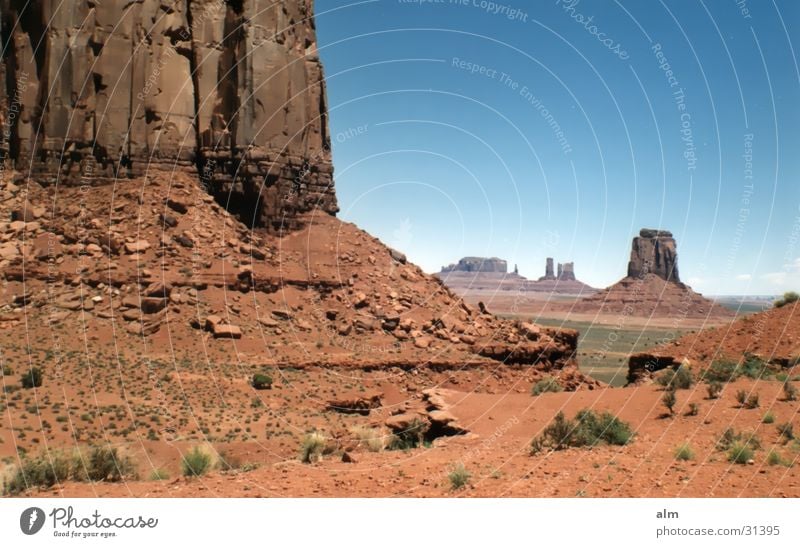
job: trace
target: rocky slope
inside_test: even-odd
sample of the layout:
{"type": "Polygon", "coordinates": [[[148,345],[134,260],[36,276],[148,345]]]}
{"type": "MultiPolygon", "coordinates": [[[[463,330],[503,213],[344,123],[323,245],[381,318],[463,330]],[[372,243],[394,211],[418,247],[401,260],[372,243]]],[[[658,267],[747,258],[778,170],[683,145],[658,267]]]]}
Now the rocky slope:
{"type": "Polygon", "coordinates": [[[739,361],[746,355],[753,355],[778,366],[791,367],[800,364],[800,305],[796,302],[791,304],[742,317],[727,325],[711,328],[707,328],[661,345],[651,350],[632,355],[629,360],[628,382],[637,383],[649,379],[650,373],[669,367],[675,367],[683,363],[688,363],[695,368],[705,368],[717,359],[724,358],[739,361]]]}

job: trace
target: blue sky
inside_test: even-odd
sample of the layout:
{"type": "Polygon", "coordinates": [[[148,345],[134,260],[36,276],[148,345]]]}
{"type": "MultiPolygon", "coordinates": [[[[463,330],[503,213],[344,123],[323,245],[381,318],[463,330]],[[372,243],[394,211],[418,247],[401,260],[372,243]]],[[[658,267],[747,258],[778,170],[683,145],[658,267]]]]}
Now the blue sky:
{"type": "Polygon", "coordinates": [[[342,0],[316,0],[318,40],[327,78],[336,184],[342,219],[353,222],[405,253],[428,272],[468,255],[502,257],[528,277],[542,276],[547,255],[561,262],[574,261],[578,278],[595,286],[607,286],[625,275],[631,239],[643,226],[672,230],[678,242],[680,272],[683,279],[705,294],[773,294],[800,287],[800,72],[793,50],[800,53],[800,20],[800,1],[625,0],[569,1],[470,0],[346,2],[342,0]]]}

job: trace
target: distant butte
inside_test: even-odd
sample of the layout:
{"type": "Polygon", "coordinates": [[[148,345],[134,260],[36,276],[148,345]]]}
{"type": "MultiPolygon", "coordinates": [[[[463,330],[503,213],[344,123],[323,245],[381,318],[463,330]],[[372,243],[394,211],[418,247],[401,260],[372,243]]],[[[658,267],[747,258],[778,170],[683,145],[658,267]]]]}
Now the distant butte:
{"type": "Polygon", "coordinates": [[[573,311],[580,313],[619,314],[630,316],[672,317],[695,318],[703,317],[726,318],[734,316],[733,312],[693,291],[690,287],[679,280],[677,244],[671,232],[663,230],[641,229],[638,237],[633,238],[627,276],[609,287],[579,301],[572,307],[573,311]]]}
{"type": "Polygon", "coordinates": [[[460,294],[465,295],[471,291],[508,291],[565,294],[588,294],[597,290],[575,278],[574,263],[559,263],[557,273],[554,272],[554,258],[547,258],[545,275],[534,281],[518,274],[516,267],[514,273],[508,273],[507,261],[498,258],[464,257],[456,263],[445,267],[437,274],[447,286],[460,294]]]}

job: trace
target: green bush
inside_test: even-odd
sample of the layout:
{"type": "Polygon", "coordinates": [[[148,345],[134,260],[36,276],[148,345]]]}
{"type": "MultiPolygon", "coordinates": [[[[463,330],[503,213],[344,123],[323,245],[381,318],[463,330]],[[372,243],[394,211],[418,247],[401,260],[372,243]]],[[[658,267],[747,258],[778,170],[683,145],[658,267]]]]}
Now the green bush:
{"type": "Polygon", "coordinates": [[[3,365],[1,371],[2,369],[2,375],[5,376],[9,376],[13,374],[13,368],[9,365],[3,365]]]}
{"type": "Polygon", "coordinates": [[[321,434],[317,432],[312,432],[305,436],[301,444],[301,451],[300,460],[304,463],[313,463],[320,460],[325,450],[326,444],[326,438],[321,434]]]}
{"type": "Polygon", "coordinates": [[[151,472],[149,476],[149,480],[154,481],[162,481],[167,480],[170,478],[169,474],[166,470],[158,468],[160,469],[155,469],[151,472]]]}
{"type": "Polygon", "coordinates": [[[739,390],[736,394],[736,399],[742,408],[754,409],[759,407],[759,397],[758,393],[754,393],[748,394],[747,390],[739,390]]]}
{"type": "Polygon", "coordinates": [[[548,392],[559,392],[563,391],[562,386],[558,383],[556,378],[550,376],[546,376],[546,377],[540,380],[532,387],[531,394],[537,396],[543,393],[548,392]]]}
{"type": "Polygon", "coordinates": [[[47,488],[69,479],[72,473],[72,459],[59,451],[51,451],[34,458],[24,458],[4,486],[4,493],[9,494],[17,494],[35,486],[47,488]]]}
{"type": "Polygon", "coordinates": [[[674,414],[674,407],[677,402],[676,394],[673,389],[668,389],[664,394],[661,399],[662,403],[669,411],[670,415],[674,414]]]}
{"type": "Polygon", "coordinates": [[[775,372],[766,361],[752,354],[746,354],[743,362],[739,367],[738,372],[743,375],[753,379],[762,379],[767,378],[775,374],[775,372]]]}
{"type": "Polygon", "coordinates": [[[709,399],[718,399],[723,389],[723,384],[718,381],[711,381],[707,386],[707,391],[709,399]]]}
{"type": "Polygon", "coordinates": [[[21,379],[21,383],[22,387],[28,389],[36,387],[41,387],[42,383],[42,371],[37,367],[31,367],[26,373],[22,375],[21,379]]]}
{"type": "Polygon", "coordinates": [[[783,465],[784,463],[782,458],[778,452],[774,450],[770,450],[767,456],[766,460],[768,465],[783,465]]]}
{"type": "Polygon", "coordinates": [[[690,389],[693,385],[695,380],[689,367],[682,364],[677,369],[669,368],[656,377],[656,382],[668,389],[674,390],[677,389],[690,389]]]}
{"type": "Polygon", "coordinates": [[[782,438],[784,438],[788,441],[794,440],[793,428],[793,424],[786,422],[788,423],[778,424],[777,429],[782,438]]]}
{"type": "Polygon", "coordinates": [[[788,381],[786,381],[783,386],[784,398],[787,401],[797,401],[798,395],[797,388],[792,384],[788,381]]]}
{"type": "Polygon", "coordinates": [[[744,444],[753,450],[757,450],[760,449],[761,445],[759,438],[752,432],[737,432],[732,428],[726,428],[716,443],[716,449],[722,451],[727,451],[736,444],[744,444]]]}
{"type": "Polygon", "coordinates": [[[700,408],[698,403],[689,403],[689,408],[686,414],[688,416],[697,416],[699,413],[699,408],[700,408]]]}
{"type": "Polygon", "coordinates": [[[271,376],[261,373],[257,373],[253,375],[251,382],[252,387],[258,390],[271,389],[273,382],[273,380],[271,376]]]}
{"type": "Polygon", "coordinates": [[[728,451],[728,459],[731,463],[744,464],[753,459],[754,455],[753,449],[746,443],[739,442],[737,441],[732,444],[728,451]]]}
{"type": "Polygon", "coordinates": [[[553,420],[543,431],[541,435],[533,439],[531,446],[531,452],[536,453],[546,448],[558,450],[570,447],[596,446],[600,444],[625,445],[631,441],[633,433],[629,425],[607,411],[599,414],[587,409],[578,412],[574,420],[567,420],[562,411],[558,413],[553,420]]]}
{"type": "Polygon", "coordinates": [[[462,488],[467,485],[470,479],[471,475],[462,463],[458,463],[453,468],[448,475],[452,490],[457,490],[462,488]]]}
{"type": "Polygon", "coordinates": [[[207,473],[212,467],[212,456],[204,450],[197,446],[195,446],[192,450],[184,455],[181,464],[183,475],[189,477],[198,477],[207,473]]]}
{"type": "Polygon", "coordinates": [[[388,448],[391,450],[405,450],[419,447],[424,443],[425,435],[429,428],[429,424],[415,417],[406,429],[399,431],[394,434],[389,442],[388,448]]]}
{"type": "Polygon", "coordinates": [[[93,482],[104,481],[116,482],[126,478],[135,476],[135,466],[130,458],[119,453],[117,448],[103,446],[90,449],[89,454],[85,457],[80,453],[76,455],[75,468],[75,475],[77,480],[89,481],[93,482]]]}
{"type": "Polygon", "coordinates": [[[725,383],[734,381],[739,377],[740,373],[737,362],[724,359],[713,361],[710,367],[703,372],[703,379],[709,383],[716,382],[725,383]]]}
{"type": "Polygon", "coordinates": [[[779,308],[791,303],[796,302],[800,297],[799,293],[792,291],[784,293],[783,298],[778,300],[774,302],[774,307],[779,308]]]}
{"type": "Polygon", "coordinates": [[[774,423],[775,419],[775,418],[774,414],[770,411],[768,411],[764,416],[762,419],[762,423],[766,424],[770,424],[774,423]]]}
{"type": "Polygon", "coordinates": [[[676,448],[675,453],[675,459],[682,461],[686,461],[694,459],[694,453],[689,444],[686,443],[676,448]]]}

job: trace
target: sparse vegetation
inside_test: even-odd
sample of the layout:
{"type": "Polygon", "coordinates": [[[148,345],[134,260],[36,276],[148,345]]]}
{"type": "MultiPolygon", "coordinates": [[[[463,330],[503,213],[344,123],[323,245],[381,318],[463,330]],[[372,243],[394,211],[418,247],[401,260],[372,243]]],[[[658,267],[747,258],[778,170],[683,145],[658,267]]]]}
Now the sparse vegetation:
{"type": "Polygon", "coordinates": [[[774,423],[775,419],[775,418],[774,414],[770,411],[768,411],[764,416],[762,419],[762,423],[766,424],[770,424],[774,423]]]}
{"type": "Polygon", "coordinates": [[[710,384],[713,382],[726,383],[734,381],[740,375],[737,362],[725,359],[722,359],[713,361],[709,368],[704,371],[702,375],[703,379],[710,384]]]}
{"type": "Polygon", "coordinates": [[[795,437],[793,431],[793,424],[786,422],[788,423],[779,424],[777,427],[778,432],[782,438],[788,441],[794,440],[795,437]]]}
{"type": "Polygon", "coordinates": [[[783,385],[784,399],[786,401],[796,401],[798,397],[798,389],[787,380],[783,385]]]}
{"type": "Polygon", "coordinates": [[[791,291],[784,293],[783,298],[779,299],[774,302],[774,307],[779,308],[791,303],[793,303],[800,299],[800,294],[794,291],[791,291]]]}
{"type": "Polygon", "coordinates": [[[670,415],[674,415],[674,407],[677,402],[676,392],[672,389],[668,389],[664,394],[661,399],[662,403],[668,410],[670,415]]]}
{"type": "Polygon", "coordinates": [[[129,457],[120,453],[116,447],[101,446],[91,448],[86,458],[80,453],[76,455],[75,468],[73,475],[77,480],[94,481],[118,481],[124,478],[135,476],[135,466],[129,457]]]}
{"type": "Polygon", "coordinates": [[[272,387],[273,381],[272,377],[266,374],[261,373],[257,373],[252,376],[251,384],[254,389],[260,390],[271,389],[272,387]]]}
{"type": "Polygon", "coordinates": [[[167,480],[170,478],[169,474],[166,470],[158,468],[160,469],[155,469],[151,472],[149,476],[149,480],[154,481],[160,481],[167,480]]]}
{"type": "Polygon", "coordinates": [[[736,394],[736,399],[739,404],[742,408],[750,409],[754,409],[759,407],[759,397],[758,393],[749,393],[745,390],[739,390],[736,394]]]}
{"type": "Polygon", "coordinates": [[[686,461],[694,459],[694,453],[689,444],[685,443],[676,448],[675,454],[675,458],[680,461],[686,461]]]}
{"type": "Polygon", "coordinates": [[[32,458],[24,457],[19,465],[4,486],[4,494],[16,494],[33,487],[50,487],[68,479],[72,473],[72,459],[60,451],[51,451],[45,454],[32,458]]]}
{"type": "Polygon", "coordinates": [[[656,377],[656,382],[662,386],[669,390],[684,389],[690,389],[694,384],[695,380],[690,368],[686,365],[682,364],[676,369],[670,368],[664,371],[656,377]]]}
{"type": "Polygon", "coordinates": [[[708,399],[718,399],[723,389],[723,384],[718,381],[711,381],[707,386],[708,399]]]}
{"type": "Polygon", "coordinates": [[[461,489],[467,485],[470,479],[471,475],[462,463],[460,462],[454,466],[448,475],[448,477],[452,489],[455,490],[461,489]]]}
{"type": "Polygon", "coordinates": [[[741,464],[745,464],[754,458],[754,451],[747,443],[736,441],[731,446],[728,451],[728,460],[732,463],[741,464]]]}
{"type": "Polygon", "coordinates": [[[383,431],[377,428],[362,426],[354,426],[350,431],[360,444],[365,445],[370,452],[379,452],[385,448],[386,437],[383,431]]]}
{"type": "Polygon", "coordinates": [[[43,379],[41,369],[37,367],[31,367],[28,371],[23,374],[21,378],[21,383],[22,387],[28,389],[36,387],[41,387],[43,379]]]}
{"type": "Polygon", "coordinates": [[[783,459],[780,454],[775,449],[771,449],[767,455],[766,461],[768,465],[774,466],[775,465],[785,465],[783,459]]]}
{"type": "Polygon", "coordinates": [[[733,428],[726,428],[716,443],[716,449],[720,451],[727,451],[737,444],[744,444],[753,450],[757,450],[761,448],[761,444],[759,438],[752,432],[741,432],[737,433],[733,428]]]}
{"type": "Polygon", "coordinates": [[[532,387],[531,394],[537,396],[543,393],[548,392],[559,392],[564,391],[562,387],[557,381],[557,379],[551,376],[547,376],[540,380],[532,387]]]}
{"type": "Polygon", "coordinates": [[[697,416],[699,413],[699,408],[700,408],[698,403],[689,403],[689,407],[686,414],[688,416],[697,416]]]}
{"type": "Polygon", "coordinates": [[[418,447],[423,444],[425,434],[430,426],[427,423],[419,419],[415,418],[406,429],[396,432],[390,440],[388,448],[392,450],[405,450],[418,447]]]}
{"type": "Polygon", "coordinates": [[[4,484],[4,492],[8,494],[16,494],[33,487],[49,487],[69,479],[85,482],[98,481],[117,481],[127,478],[137,478],[134,462],[127,456],[120,453],[117,448],[107,447],[91,447],[86,457],[79,450],[73,455],[69,455],[62,451],[55,450],[33,457],[23,456],[21,462],[4,484]]]}
{"type": "Polygon", "coordinates": [[[212,458],[210,454],[199,446],[195,446],[192,450],[184,455],[181,463],[183,475],[189,477],[198,477],[207,473],[212,468],[212,458]]]}
{"type": "Polygon", "coordinates": [[[300,460],[304,463],[313,463],[320,460],[325,450],[326,442],[326,438],[321,433],[313,432],[305,436],[301,444],[301,451],[300,460]]]}
{"type": "Polygon", "coordinates": [[[600,444],[625,445],[631,441],[633,433],[629,425],[607,411],[600,414],[585,409],[578,412],[574,420],[567,419],[562,412],[558,413],[553,420],[544,430],[541,435],[535,438],[531,444],[531,453],[537,453],[546,448],[558,450],[570,447],[596,446],[600,444]]]}

